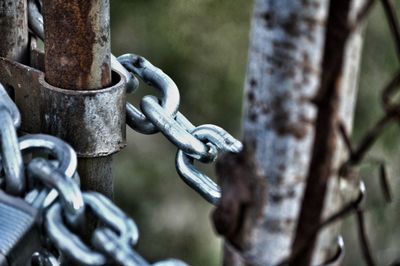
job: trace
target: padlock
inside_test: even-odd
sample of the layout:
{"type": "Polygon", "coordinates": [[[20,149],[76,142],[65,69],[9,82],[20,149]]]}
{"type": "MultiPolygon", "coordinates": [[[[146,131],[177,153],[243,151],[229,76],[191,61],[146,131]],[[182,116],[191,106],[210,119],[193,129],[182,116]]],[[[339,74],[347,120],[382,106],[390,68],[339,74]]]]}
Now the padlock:
{"type": "Polygon", "coordinates": [[[23,199],[6,194],[4,191],[0,190],[0,266],[22,266],[31,265],[31,260],[33,253],[39,251],[41,247],[41,241],[39,224],[40,218],[40,211],[27,202],[23,199]]]}

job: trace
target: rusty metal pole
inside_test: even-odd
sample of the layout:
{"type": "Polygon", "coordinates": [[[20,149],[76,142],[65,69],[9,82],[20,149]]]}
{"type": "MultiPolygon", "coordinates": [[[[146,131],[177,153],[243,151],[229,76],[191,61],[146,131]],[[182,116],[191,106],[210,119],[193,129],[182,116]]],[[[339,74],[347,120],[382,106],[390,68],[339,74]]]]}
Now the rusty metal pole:
{"type": "MultiPolygon", "coordinates": [[[[109,0],[98,0],[94,1],[80,0],[43,0],[45,34],[45,78],[48,83],[57,87],[69,90],[94,90],[104,88],[111,85],[110,49],[109,0]]],[[[78,171],[80,175],[82,187],[87,190],[95,190],[111,198],[113,193],[112,158],[109,154],[108,156],[87,158],[80,157],[78,171]]],[[[82,134],[82,138],[88,137],[82,134]]],[[[79,131],[73,134],[80,134],[79,131]]]]}
{"type": "Polygon", "coordinates": [[[27,11],[27,4],[26,0],[0,0],[0,57],[4,57],[14,61],[25,63],[28,58],[28,34],[27,11]]]}

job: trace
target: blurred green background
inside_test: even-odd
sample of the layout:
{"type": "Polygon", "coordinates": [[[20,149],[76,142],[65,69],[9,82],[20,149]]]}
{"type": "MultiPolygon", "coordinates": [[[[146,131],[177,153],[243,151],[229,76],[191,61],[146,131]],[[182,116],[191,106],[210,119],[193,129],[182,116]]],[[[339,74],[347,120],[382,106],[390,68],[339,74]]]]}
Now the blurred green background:
{"type": "MultiPolygon", "coordinates": [[[[181,92],[181,110],[194,124],[213,123],[225,128],[236,136],[240,136],[240,124],[243,86],[246,66],[249,29],[252,1],[246,0],[112,0],[111,4],[112,50],[115,55],[131,52],[142,55],[173,78],[181,92]]],[[[115,187],[115,197],[118,204],[133,217],[138,224],[141,233],[138,251],[151,261],[171,257],[182,259],[192,265],[220,265],[221,241],[214,233],[210,220],[211,206],[202,199],[182,182],[175,171],[174,160],[176,149],[161,134],[146,136],[127,129],[128,147],[115,157],[116,182],[115,187]]],[[[398,67],[395,49],[380,5],[376,4],[368,23],[363,53],[359,95],[357,106],[353,138],[356,143],[362,134],[382,115],[379,93],[398,67]]],[[[361,173],[367,185],[368,196],[366,204],[370,240],[379,265],[387,265],[400,255],[400,230],[396,223],[400,217],[400,199],[395,193],[394,200],[390,205],[385,204],[379,188],[377,165],[366,164],[361,167],[361,173]]],[[[387,129],[384,135],[374,147],[371,156],[386,159],[394,192],[400,190],[397,175],[399,171],[399,125],[394,125],[387,129]]],[[[343,228],[346,245],[345,265],[362,265],[362,258],[357,238],[357,231],[354,223],[355,219],[351,216],[345,220],[343,228]]],[[[128,97],[136,105],[142,95],[155,93],[154,89],[141,87],[139,92],[128,97]]],[[[213,174],[212,167],[205,167],[206,173],[213,174]]],[[[400,4],[396,1],[398,12],[400,4]]]]}

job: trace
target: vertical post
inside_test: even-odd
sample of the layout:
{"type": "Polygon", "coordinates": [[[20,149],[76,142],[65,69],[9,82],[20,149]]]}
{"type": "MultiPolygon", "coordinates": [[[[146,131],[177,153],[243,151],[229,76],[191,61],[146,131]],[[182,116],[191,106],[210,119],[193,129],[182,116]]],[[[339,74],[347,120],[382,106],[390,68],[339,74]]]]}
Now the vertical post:
{"type": "MultiPolygon", "coordinates": [[[[70,90],[93,90],[108,87],[111,83],[110,39],[109,10],[109,0],[98,0],[94,1],[80,0],[43,0],[45,35],[45,76],[48,83],[57,87],[70,90]]],[[[111,198],[113,185],[112,174],[112,156],[91,158],[79,158],[79,165],[78,169],[84,189],[97,191],[111,198]]]]}
{"type": "Polygon", "coordinates": [[[0,0],[0,57],[4,57],[15,61],[22,62],[26,62],[28,55],[28,34],[27,11],[27,0],[0,0]]]}
{"type": "MultiPolygon", "coordinates": [[[[347,157],[346,150],[343,139],[338,130],[338,124],[343,124],[347,133],[351,133],[352,129],[354,110],[357,98],[358,78],[363,40],[362,36],[363,28],[358,19],[368,1],[364,0],[337,0],[330,2],[323,61],[321,75],[321,83],[316,100],[318,110],[312,156],[308,172],[307,183],[298,220],[296,235],[293,242],[293,252],[297,251],[301,246],[306,245],[308,249],[290,264],[293,265],[319,265],[333,257],[336,252],[335,243],[340,230],[340,222],[331,225],[317,234],[314,231],[313,223],[322,221],[327,217],[340,210],[343,205],[339,183],[338,170],[347,157]]],[[[355,197],[359,196],[358,185],[358,180],[355,178],[344,181],[353,189],[347,189],[346,194],[351,194],[355,197]]],[[[345,195],[350,199],[350,195],[345,195]]]]}
{"type": "Polygon", "coordinates": [[[252,20],[248,67],[245,88],[243,127],[244,150],[239,156],[227,155],[219,161],[218,172],[222,189],[222,198],[213,216],[216,229],[228,239],[225,243],[224,265],[244,266],[255,265],[279,265],[305,245],[307,252],[298,252],[300,258],[294,259],[284,265],[322,265],[337,252],[337,241],[338,225],[330,226],[317,236],[314,230],[317,224],[340,208],[342,204],[339,194],[338,170],[345,151],[339,131],[339,124],[343,123],[350,132],[357,90],[357,80],[362,40],[359,28],[353,27],[365,0],[317,0],[301,1],[279,0],[256,0],[252,20]]]}
{"type": "Polygon", "coordinates": [[[231,178],[231,182],[222,183],[222,204],[218,207],[221,214],[230,213],[228,206],[235,206],[240,211],[234,218],[224,219],[236,224],[233,230],[226,235],[228,240],[225,244],[224,265],[242,266],[247,265],[276,265],[290,255],[292,242],[294,238],[310,160],[315,129],[317,109],[313,102],[320,83],[321,65],[325,38],[325,26],[329,4],[329,0],[292,1],[288,0],[255,0],[252,18],[248,65],[245,89],[243,127],[243,140],[245,148],[241,157],[230,167],[229,160],[223,162],[219,174],[221,179],[231,178]],[[244,202],[239,202],[241,193],[246,195],[244,202]],[[238,181],[234,181],[231,177],[236,177],[238,181]],[[231,200],[226,198],[231,194],[231,200]]]}

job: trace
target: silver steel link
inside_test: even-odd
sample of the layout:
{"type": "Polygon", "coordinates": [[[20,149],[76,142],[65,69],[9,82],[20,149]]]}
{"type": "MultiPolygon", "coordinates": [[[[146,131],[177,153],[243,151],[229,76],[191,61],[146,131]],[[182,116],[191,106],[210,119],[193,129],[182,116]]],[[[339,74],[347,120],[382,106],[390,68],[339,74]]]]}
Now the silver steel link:
{"type": "Polygon", "coordinates": [[[62,204],[65,211],[66,217],[69,223],[73,224],[77,224],[83,221],[84,217],[84,210],[83,197],[78,184],[71,178],[67,178],[65,174],[60,172],[51,162],[42,158],[35,158],[29,163],[28,168],[29,174],[38,179],[43,183],[51,188],[56,189],[60,198],[62,204]]]}
{"type": "Polygon", "coordinates": [[[24,167],[22,157],[19,151],[18,140],[16,129],[20,124],[21,120],[19,112],[16,106],[7,93],[4,87],[0,83],[0,139],[2,163],[4,169],[6,181],[6,191],[11,194],[15,195],[19,195],[24,191],[25,187],[24,167]]]}
{"type": "Polygon", "coordinates": [[[68,257],[73,259],[77,262],[79,262],[85,265],[104,265],[107,261],[105,256],[98,252],[92,250],[85,244],[81,241],[79,237],[70,231],[64,224],[62,214],[62,208],[60,203],[56,202],[47,211],[45,219],[45,227],[47,234],[54,245],[64,254],[68,257]]]}
{"type": "Polygon", "coordinates": [[[139,234],[138,229],[134,221],[127,216],[115,205],[107,198],[101,194],[96,192],[84,192],[84,201],[90,208],[95,215],[103,222],[112,228],[118,233],[120,240],[132,246],[136,244],[139,238],[139,234]]]}
{"type": "Polygon", "coordinates": [[[29,27],[34,34],[42,40],[44,40],[45,36],[44,31],[44,26],[43,17],[40,11],[40,7],[38,6],[40,2],[36,0],[28,0],[28,21],[29,27]]]}
{"type": "MultiPolygon", "coordinates": [[[[176,158],[176,167],[179,174],[185,183],[187,184],[200,194],[204,199],[213,204],[217,204],[221,196],[221,192],[219,186],[206,175],[195,168],[193,158],[180,149],[177,153],[176,158]]],[[[223,129],[217,126],[207,124],[196,127],[191,133],[200,140],[214,147],[219,151],[226,152],[240,152],[242,149],[242,144],[223,129]]]]}
{"type": "MultiPolygon", "coordinates": [[[[111,230],[107,228],[100,228],[95,230],[94,237],[94,246],[110,256],[118,263],[121,265],[130,266],[150,266],[150,264],[134,250],[130,247],[119,241],[118,236],[111,230]]],[[[173,259],[169,259],[152,264],[154,266],[187,266],[187,264],[179,260],[173,259]]]]}
{"type": "MultiPolygon", "coordinates": [[[[178,172],[184,181],[208,201],[214,204],[218,202],[221,193],[219,187],[208,177],[196,169],[193,164],[193,158],[205,162],[212,162],[216,157],[219,151],[239,152],[242,148],[242,144],[221,128],[213,125],[204,125],[197,128],[177,110],[179,103],[177,103],[176,108],[173,113],[167,112],[163,104],[163,100],[171,99],[172,96],[163,94],[160,106],[157,98],[153,96],[146,96],[142,98],[140,105],[142,113],[131,105],[127,103],[127,123],[133,128],[140,132],[148,134],[156,132],[153,127],[159,130],[174,144],[178,147],[178,153],[176,159],[176,164],[178,172]]],[[[129,70],[138,75],[144,80],[154,85],[153,77],[163,77],[164,84],[156,79],[160,89],[167,88],[168,84],[173,81],[165,74],[160,70],[143,58],[132,54],[120,56],[118,60],[129,70]]]]}
{"type": "Polygon", "coordinates": [[[18,139],[17,134],[15,129],[10,115],[8,111],[0,106],[0,124],[2,125],[0,128],[0,137],[1,151],[2,163],[4,168],[6,183],[6,191],[11,194],[16,195],[20,195],[25,189],[25,182],[23,161],[19,149],[18,139]]]}
{"type": "MultiPolygon", "coordinates": [[[[180,99],[179,91],[173,80],[161,70],[153,65],[143,57],[133,54],[126,54],[118,57],[118,61],[128,70],[137,75],[145,82],[149,85],[154,87],[161,92],[160,104],[164,112],[171,117],[175,117],[179,107],[180,99]]],[[[133,129],[144,134],[153,134],[158,132],[158,128],[151,123],[142,112],[132,105],[127,102],[126,112],[127,110],[127,124],[133,129]]]]}
{"type": "Polygon", "coordinates": [[[56,158],[58,164],[57,168],[60,172],[65,174],[68,178],[73,178],[75,174],[77,166],[77,157],[75,152],[70,145],[58,138],[53,136],[42,134],[29,134],[23,136],[19,138],[19,144],[21,153],[26,153],[34,151],[41,151],[46,153],[56,158]]]}
{"type": "MultiPolygon", "coordinates": [[[[61,252],[69,257],[86,265],[103,265],[107,262],[107,258],[101,253],[93,250],[89,247],[76,235],[69,230],[64,224],[62,220],[62,208],[60,203],[56,203],[50,207],[46,215],[45,226],[47,233],[54,244],[61,252]]],[[[83,192],[83,197],[85,205],[94,213],[97,218],[107,226],[113,229],[119,235],[118,240],[126,245],[134,246],[138,239],[138,231],[135,223],[128,217],[109,200],[104,196],[95,192],[83,192]]]]}
{"type": "Polygon", "coordinates": [[[93,237],[93,243],[95,247],[110,257],[116,262],[121,265],[130,266],[150,266],[150,264],[143,258],[130,246],[123,242],[119,241],[119,236],[111,230],[107,228],[100,228],[95,230],[93,237]]]}
{"type": "Polygon", "coordinates": [[[42,250],[38,252],[35,252],[32,256],[32,264],[36,266],[59,266],[60,264],[55,256],[48,251],[46,250],[42,250]]]}
{"type": "Polygon", "coordinates": [[[9,96],[7,92],[1,83],[0,84],[0,107],[6,109],[11,116],[13,123],[14,127],[17,128],[20,126],[21,122],[21,117],[18,108],[9,96]]]}
{"type": "Polygon", "coordinates": [[[222,151],[238,153],[242,150],[243,146],[241,142],[237,140],[231,135],[222,128],[218,126],[210,124],[205,124],[197,127],[191,132],[195,137],[202,141],[206,143],[210,143],[216,146],[218,150],[222,151]]]}
{"type": "Polygon", "coordinates": [[[141,108],[146,116],[167,138],[181,150],[182,150],[187,154],[196,159],[206,162],[213,161],[216,157],[217,154],[215,150],[198,139],[189,132],[182,126],[172,117],[167,114],[164,111],[157,102],[155,98],[150,96],[145,96],[141,102],[141,108]]]}

